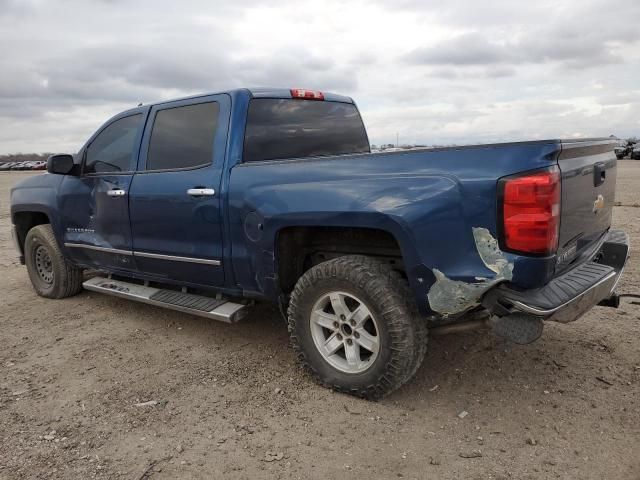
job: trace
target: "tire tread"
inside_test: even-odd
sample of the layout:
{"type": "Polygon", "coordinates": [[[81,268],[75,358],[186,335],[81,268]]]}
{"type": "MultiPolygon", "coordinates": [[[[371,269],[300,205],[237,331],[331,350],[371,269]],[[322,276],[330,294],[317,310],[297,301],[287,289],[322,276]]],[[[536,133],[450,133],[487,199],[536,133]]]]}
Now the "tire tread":
{"type": "Polygon", "coordinates": [[[51,260],[58,265],[58,274],[54,278],[55,285],[51,292],[46,292],[42,290],[34,283],[34,288],[38,294],[47,298],[52,298],[59,299],[69,297],[77,294],[82,290],[83,274],[82,270],[69,262],[64,256],[59,246],[52,228],[50,224],[43,224],[33,227],[28,233],[25,242],[25,256],[29,254],[29,245],[34,236],[39,236],[50,249],[51,253],[51,260]]]}
{"type": "Polygon", "coordinates": [[[427,327],[426,320],[420,316],[413,300],[413,295],[406,280],[388,265],[366,256],[351,255],[336,258],[314,266],[302,275],[296,284],[290,298],[288,310],[288,329],[292,346],[300,363],[319,383],[335,390],[370,399],[377,399],[397,389],[413,377],[423,361],[427,348],[427,327]],[[319,282],[328,278],[339,278],[350,282],[367,292],[372,299],[385,299],[381,320],[386,322],[391,340],[391,357],[376,380],[363,388],[351,388],[329,382],[311,362],[305,352],[297,332],[297,322],[302,321],[299,305],[301,297],[319,282]]]}

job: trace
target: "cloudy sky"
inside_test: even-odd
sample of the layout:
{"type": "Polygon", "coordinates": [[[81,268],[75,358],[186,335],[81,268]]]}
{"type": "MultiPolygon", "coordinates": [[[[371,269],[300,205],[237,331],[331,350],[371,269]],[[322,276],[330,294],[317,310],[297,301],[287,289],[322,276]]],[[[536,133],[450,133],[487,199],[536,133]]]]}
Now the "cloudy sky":
{"type": "Polygon", "coordinates": [[[108,116],[138,104],[203,92],[246,86],[300,87],[337,92],[354,97],[360,106],[372,143],[393,143],[398,132],[401,143],[458,144],[525,139],[613,135],[640,135],[640,2],[636,0],[489,0],[482,2],[474,0],[292,1],[265,0],[203,1],[123,0],[0,0],[0,153],[31,152],[75,152],[85,140],[108,116]]]}

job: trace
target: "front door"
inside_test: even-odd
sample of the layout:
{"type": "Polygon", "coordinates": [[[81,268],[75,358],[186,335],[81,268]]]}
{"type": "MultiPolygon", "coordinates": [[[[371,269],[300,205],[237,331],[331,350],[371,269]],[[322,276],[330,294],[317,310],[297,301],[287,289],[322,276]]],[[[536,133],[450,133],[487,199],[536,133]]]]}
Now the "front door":
{"type": "Polygon", "coordinates": [[[129,201],[133,248],[137,267],[140,272],[177,281],[200,285],[218,286],[224,283],[221,199],[219,193],[224,160],[231,102],[229,95],[213,95],[194,99],[166,103],[152,107],[142,141],[139,166],[131,184],[129,201]]]}
{"type": "Polygon", "coordinates": [[[133,255],[128,203],[128,195],[135,168],[146,112],[146,108],[140,110],[119,115],[103,126],[90,140],[80,153],[82,157],[81,175],[77,176],[64,176],[61,186],[59,199],[64,243],[68,255],[80,264],[113,270],[135,270],[133,255]]]}

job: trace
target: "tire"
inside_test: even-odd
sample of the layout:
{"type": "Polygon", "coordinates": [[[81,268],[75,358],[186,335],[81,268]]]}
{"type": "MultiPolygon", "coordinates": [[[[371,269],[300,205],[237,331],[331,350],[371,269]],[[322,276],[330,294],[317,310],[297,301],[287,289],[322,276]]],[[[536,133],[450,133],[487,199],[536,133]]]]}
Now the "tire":
{"type": "Polygon", "coordinates": [[[82,270],[65,259],[59,247],[50,224],[44,224],[33,227],[27,234],[25,242],[25,262],[31,282],[37,294],[43,297],[58,299],[73,296],[82,291],[82,270]]]}
{"type": "Polygon", "coordinates": [[[378,399],[397,389],[413,377],[424,359],[427,346],[427,321],[418,314],[408,282],[387,265],[366,256],[343,256],[314,266],[299,279],[291,295],[288,311],[288,329],[292,345],[300,362],[320,384],[342,392],[369,399],[378,399]],[[342,319],[339,312],[348,312],[342,319]]]}

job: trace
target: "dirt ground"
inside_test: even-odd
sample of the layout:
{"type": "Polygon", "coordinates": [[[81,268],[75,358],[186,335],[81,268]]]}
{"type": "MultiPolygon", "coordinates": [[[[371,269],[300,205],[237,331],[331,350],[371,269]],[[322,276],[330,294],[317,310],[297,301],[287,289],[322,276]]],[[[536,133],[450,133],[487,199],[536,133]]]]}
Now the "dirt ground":
{"type": "MultiPolygon", "coordinates": [[[[416,479],[640,479],[640,305],[624,302],[619,310],[597,307],[579,321],[568,325],[548,324],[540,341],[525,347],[510,346],[482,331],[431,339],[427,357],[413,382],[378,403],[370,402],[331,392],[317,385],[296,366],[284,323],[273,306],[259,305],[245,322],[232,326],[90,292],[58,302],[37,297],[23,267],[19,265],[10,240],[8,200],[10,186],[31,173],[0,172],[0,479],[46,478],[211,479],[301,478],[416,479]],[[136,403],[156,401],[156,405],[136,407],[136,403]]],[[[633,245],[640,245],[640,161],[620,161],[614,224],[629,231],[633,245]]],[[[633,255],[618,291],[640,294],[640,261],[633,255]]]]}

